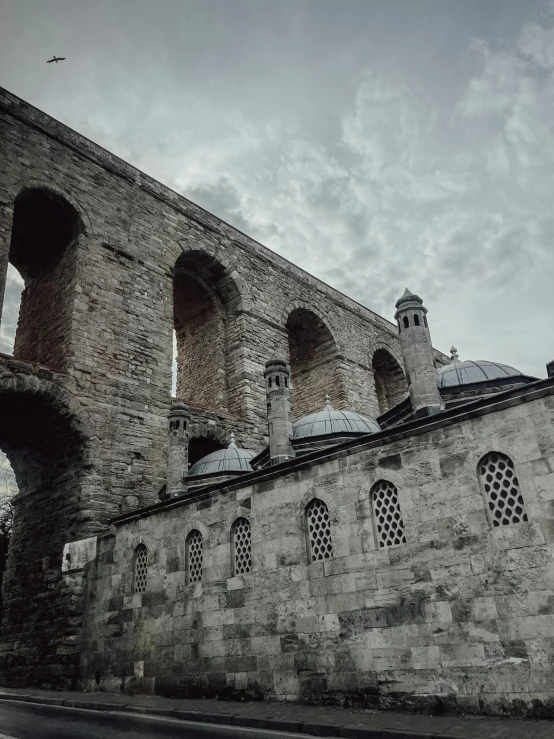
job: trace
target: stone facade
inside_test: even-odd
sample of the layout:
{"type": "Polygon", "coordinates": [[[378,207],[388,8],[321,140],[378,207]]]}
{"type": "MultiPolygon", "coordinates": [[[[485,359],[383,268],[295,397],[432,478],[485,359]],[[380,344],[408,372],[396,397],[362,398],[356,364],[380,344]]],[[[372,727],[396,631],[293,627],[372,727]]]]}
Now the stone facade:
{"type": "Polygon", "coordinates": [[[554,380],[545,380],[530,388],[521,388],[450,411],[304,457],[115,520],[113,533],[99,539],[98,557],[89,565],[82,675],[86,689],[149,690],[164,694],[269,697],[290,700],[354,703],[370,706],[554,715],[554,380]],[[490,497],[483,487],[480,460],[491,451],[511,458],[522,509],[518,523],[495,526],[489,514],[490,497]],[[312,559],[314,535],[305,512],[315,498],[328,510],[332,550],[326,559],[312,559]],[[230,532],[237,518],[250,521],[252,544],[251,572],[235,575],[230,532]],[[201,532],[203,548],[202,582],[187,582],[187,538],[191,531],[201,532]],[[144,593],[133,592],[133,555],[138,543],[148,548],[148,582],[144,593]]]}
{"type": "Polygon", "coordinates": [[[266,400],[263,373],[265,362],[276,353],[292,362],[292,377],[318,377],[312,389],[299,389],[305,408],[321,408],[326,386],[337,405],[373,415],[379,413],[372,368],[372,354],[380,348],[399,361],[400,349],[395,326],[8,92],[0,89],[0,297],[4,292],[7,263],[19,269],[26,283],[13,357],[0,356],[0,447],[6,452],[15,471],[20,492],[16,500],[16,531],[4,587],[5,611],[0,661],[4,682],[71,686],[76,678],[80,616],[55,605],[64,543],[104,531],[110,518],[132,505],[145,506],[155,503],[165,483],[168,411],[171,403],[172,334],[175,329],[179,354],[178,391],[191,410],[189,462],[228,442],[232,430],[241,446],[260,450],[267,440],[266,400]],[[314,338],[308,354],[298,353],[298,337],[312,326],[314,338]]]}
{"type": "MultiPolygon", "coordinates": [[[[0,296],[10,262],[26,280],[13,358],[0,354],[0,446],[9,458],[18,481],[14,534],[3,589],[5,607],[0,638],[0,679],[4,684],[331,702],[483,712],[554,713],[554,379],[516,378],[510,386],[462,389],[439,414],[414,419],[397,328],[223,222],[7,92],[0,90],[0,296]],[[191,479],[189,491],[165,500],[174,332],[178,351],[177,392],[190,414],[170,464],[170,492],[179,492],[179,459],[194,463],[235,436],[239,446],[258,451],[267,446],[268,412],[264,367],[275,354],[289,362],[293,418],[321,409],[327,392],[334,406],[382,419],[381,431],[348,441],[336,438],[293,446],[299,456],[236,478],[191,479]]],[[[414,367],[425,364],[425,393],[446,357],[431,349],[427,331],[425,353],[419,346],[414,367]]],[[[290,428],[288,392],[284,412],[279,415],[280,429],[290,428]]]]}

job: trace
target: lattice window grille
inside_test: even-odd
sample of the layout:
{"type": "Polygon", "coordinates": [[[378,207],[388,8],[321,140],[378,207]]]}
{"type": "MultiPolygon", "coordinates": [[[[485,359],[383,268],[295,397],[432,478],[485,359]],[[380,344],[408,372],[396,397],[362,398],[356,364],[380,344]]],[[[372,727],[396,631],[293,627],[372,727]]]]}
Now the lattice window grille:
{"type": "Polygon", "coordinates": [[[387,548],[407,543],[404,532],[404,525],[401,513],[397,489],[390,481],[382,480],[375,484],[372,490],[372,497],[374,517],[377,530],[377,535],[378,543],[380,548],[387,548]]]}
{"type": "Polygon", "coordinates": [[[233,534],[232,538],[233,544],[234,572],[235,575],[251,573],[252,567],[251,536],[251,527],[249,521],[244,518],[240,518],[233,524],[233,534]]]}
{"type": "Polygon", "coordinates": [[[331,532],[328,508],[324,502],[318,499],[314,499],[307,507],[306,512],[308,527],[311,562],[331,559],[333,555],[331,532]]]}
{"type": "Polygon", "coordinates": [[[147,548],[144,544],[140,544],[135,548],[134,561],[134,593],[141,593],[145,591],[146,587],[148,563],[148,557],[147,548]]]}
{"type": "Polygon", "coordinates": [[[497,452],[492,452],[483,457],[479,464],[479,472],[480,480],[489,510],[490,519],[494,527],[528,521],[523,498],[520,491],[519,482],[515,472],[513,461],[507,455],[497,452]]]}
{"type": "Polygon", "coordinates": [[[188,583],[190,584],[202,581],[203,551],[203,541],[201,533],[197,530],[193,530],[187,538],[187,549],[186,553],[187,559],[187,567],[188,583]]]}

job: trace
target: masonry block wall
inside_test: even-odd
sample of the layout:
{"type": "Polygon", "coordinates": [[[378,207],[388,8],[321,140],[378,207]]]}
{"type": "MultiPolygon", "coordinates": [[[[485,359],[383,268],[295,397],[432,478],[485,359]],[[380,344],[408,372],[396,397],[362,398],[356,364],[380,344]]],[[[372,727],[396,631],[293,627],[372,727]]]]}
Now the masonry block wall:
{"type": "MultiPolygon", "coordinates": [[[[193,329],[193,340],[180,348],[179,394],[201,415],[197,427],[215,426],[214,436],[221,439],[236,427],[238,442],[255,449],[263,444],[267,425],[263,376],[264,363],[276,352],[289,360],[294,339],[287,321],[295,309],[318,328],[324,323],[327,332],[321,355],[315,352],[312,365],[319,368],[312,393],[303,389],[302,402],[307,411],[323,406],[322,390],[329,385],[336,404],[373,415],[379,413],[370,360],[376,348],[384,348],[399,361],[400,351],[395,326],[322,283],[233,228],[6,91],[0,90],[0,287],[3,296],[8,261],[18,268],[26,281],[14,358],[0,357],[0,367],[17,368],[41,396],[48,392],[39,374],[46,368],[56,375],[49,383],[64,389],[73,415],[86,418],[78,444],[87,449],[87,463],[78,466],[79,486],[59,481],[41,482],[44,497],[33,499],[35,486],[25,477],[22,451],[16,463],[21,496],[10,563],[11,571],[23,573],[31,558],[35,568],[41,567],[35,531],[22,511],[33,508],[36,515],[57,522],[56,533],[41,530],[41,542],[59,574],[62,537],[78,539],[105,529],[108,517],[117,515],[124,501],[135,500],[139,506],[155,503],[165,478],[166,415],[171,401],[172,332],[175,328],[180,345],[183,325],[193,329]],[[186,304],[178,280],[193,281],[204,303],[186,304]],[[200,358],[203,330],[212,347],[218,344],[210,364],[200,358]],[[324,377],[321,368],[333,368],[324,377]]],[[[8,606],[5,612],[2,679],[56,685],[69,683],[73,678],[56,674],[56,648],[44,630],[54,621],[49,607],[39,608],[44,593],[57,590],[46,575],[28,583],[17,618],[8,606]],[[32,670],[40,660],[52,667],[50,682],[32,670]],[[39,615],[45,625],[30,652],[29,631],[38,627],[39,615]],[[11,665],[18,661],[25,667],[12,676],[11,665]]],[[[35,455],[36,437],[17,437],[6,424],[0,442],[13,463],[20,449],[35,455]]],[[[5,415],[14,391],[10,380],[0,388],[0,415],[5,415]]],[[[43,430],[45,435],[64,413],[56,403],[43,430]]],[[[66,619],[67,633],[74,635],[74,626],[66,619]]]]}
{"type": "Polygon", "coordinates": [[[416,709],[554,715],[554,381],[545,381],[532,394],[528,389],[507,392],[466,409],[450,410],[433,422],[427,419],[289,462],[263,473],[115,520],[115,534],[99,539],[99,555],[88,571],[87,617],[83,635],[82,680],[86,689],[138,690],[185,696],[248,696],[416,709]],[[251,571],[235,575],[232,527],[238,519],[249,522],[251,533],[251,571]],[[190,533],[202,538],[203,562],[201,582],[190,580],[190,533]],[[133,560],[138,544],[148,548],[148,570],[143,592],[137,592],[133,560]]]}

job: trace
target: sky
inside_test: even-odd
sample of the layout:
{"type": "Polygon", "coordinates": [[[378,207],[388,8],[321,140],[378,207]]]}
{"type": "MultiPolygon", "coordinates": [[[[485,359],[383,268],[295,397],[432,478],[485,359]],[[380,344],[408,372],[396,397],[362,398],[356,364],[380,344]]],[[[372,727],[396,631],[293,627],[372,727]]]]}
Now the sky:
{"type": "MultiPolygon", "coordinates": [[[[552,318],[554,214],[552,207],[554,168],[554,0],[147,0],[0,0],[0,84],[199,204],[369,308],[392,321],[395,302],[407,286],[425,300],[434,346],[446,352],[455,344],[462,359],[489,359],[510,364],[533,376],[545,376],[545,362],[554,359],[552,318]],[[60,64],[44,64],[53,53],[68,59],[60,64]]],[[[17,319],[19,277],[10,270],[0,341],[0,351],[9,351],[17,319]]]]}

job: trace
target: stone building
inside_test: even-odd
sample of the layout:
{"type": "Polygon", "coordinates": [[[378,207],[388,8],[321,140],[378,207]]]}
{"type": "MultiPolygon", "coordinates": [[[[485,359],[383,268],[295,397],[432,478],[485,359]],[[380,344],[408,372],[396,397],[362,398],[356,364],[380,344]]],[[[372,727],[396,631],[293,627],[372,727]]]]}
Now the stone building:
{"type": "Polygon", "coordinates": [[[0,297],[10,262],[25,281],[13,358],[0,354],[0,447],[8,455],[18,482],[14,536],[4,583],[4,608],[0,649],[0,674],[3,684],[111,690],[138,690],[179,695],[242,696],[491,712],[554,713],[554,378],[539,380],[492,361],[461,362],[453,349],[451,360],[432,348],[427,313],[421,298],[407,291],[399,299],[393,325],[9,93],[0,90],[0,297]],[[171,400],[172,335],[177,343],[177,399],[171,400]]]}

